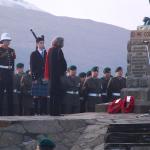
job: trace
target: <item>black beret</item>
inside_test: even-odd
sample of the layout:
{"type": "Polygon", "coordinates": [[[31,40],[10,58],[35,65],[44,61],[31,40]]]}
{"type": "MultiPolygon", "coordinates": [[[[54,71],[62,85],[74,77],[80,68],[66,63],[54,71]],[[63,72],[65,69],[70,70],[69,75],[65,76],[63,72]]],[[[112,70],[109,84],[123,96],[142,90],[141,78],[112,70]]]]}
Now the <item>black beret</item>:
{"type": "Polygon", "coordinates": [[[115,72],[119,72],[119,71],[123,70],[121,66],[120,66],[116,68],[115,72]]]}
{"type": "Polygon", "coordinates": [[[94,72],[97,71],[98,72],[99,71],[99,67],[97,66],[94,67],[90,70],[94,72]]]}
{"type": "Polygon", "coordinates": [[[73,70],[71,71],[76,70],[77,70],[77,67],[74,65],[73,65],[69,67],[69,70],[73,70]]]}
{"type": "Polygon", "coordinates": [[[24,64],[22,63],[18,63],[16,66],[16,68],[23,68],[24,66],[24,64]]]}
{"type": "Polygon", "coordinates": [[[105,69],[104,67],[103,73],[110,73],[111,72],[111,68],[107,67],[105,69]]]}
{"type": "Polygon", "coordinates": [[[81,72],[80,74],[79,72],[79,77],[82,78],[86,77],[86,73],[85,72],[81,72]]]}

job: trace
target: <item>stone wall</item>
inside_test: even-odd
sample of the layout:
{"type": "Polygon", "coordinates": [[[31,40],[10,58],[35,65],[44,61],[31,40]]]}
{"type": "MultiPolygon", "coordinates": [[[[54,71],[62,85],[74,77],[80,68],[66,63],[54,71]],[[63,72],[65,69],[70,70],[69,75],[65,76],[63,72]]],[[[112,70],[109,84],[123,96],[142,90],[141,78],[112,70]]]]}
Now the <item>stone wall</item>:
{"type": "MultiPolygon", "coordinates": [[[[37,141],[40,137],[44,136],[48,137],[55,142],[57,146],[55,150],[104,150],[104,138],[107,131],[108,124],[119,123],[127,123],[144,122],[144,118],[137,118],[137,114],[124,114],[112,115],[104,113],[86,113],[84,114],[71,115],[60,117],[39,116],[29,117],[0,117],[0,150],[35,150],[37,145],[37,141]]],[[[145,118],[145,122],[150,122],[150,119],[145,118]]]]}

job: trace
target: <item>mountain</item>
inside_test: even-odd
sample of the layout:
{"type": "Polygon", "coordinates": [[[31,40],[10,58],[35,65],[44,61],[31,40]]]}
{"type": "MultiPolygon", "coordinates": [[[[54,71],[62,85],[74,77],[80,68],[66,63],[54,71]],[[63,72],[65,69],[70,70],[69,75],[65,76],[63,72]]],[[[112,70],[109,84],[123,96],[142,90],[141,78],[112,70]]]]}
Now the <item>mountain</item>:
{"type": "Polygon", "coordinates": [[[65,46],[63,49],[68,65],[73,64],[77,65],[79,71],[87,71],[93,66],[98,65],[101,71],[103,67],[110,66],[114,70],[118,66],[122,66],[126,69],[127,42],[129,38],[130,31],[126,29],[111,25],[103,23],[96,22],[91,20],[77,19],[65,17],[58,17],[42,11],[34,6],[31,5],[21,0],[7,0],[7,5],[5,0],[0,0],[0,16],[1,20],[0,27],[0,33],[5,32],[9,32],[13,39],[11,47],[15,48],[17,54],[17,58],[16,62],[21,62],[25,63],[27,69],[29,66],[29,62],[30,54],[35,48],[35,40],[30,31],[31,27],[38,35],[44,34],[46,39],[46,48],[50,47],[52,38],[58,36],[63,36],[65,39],[65,46]]]}

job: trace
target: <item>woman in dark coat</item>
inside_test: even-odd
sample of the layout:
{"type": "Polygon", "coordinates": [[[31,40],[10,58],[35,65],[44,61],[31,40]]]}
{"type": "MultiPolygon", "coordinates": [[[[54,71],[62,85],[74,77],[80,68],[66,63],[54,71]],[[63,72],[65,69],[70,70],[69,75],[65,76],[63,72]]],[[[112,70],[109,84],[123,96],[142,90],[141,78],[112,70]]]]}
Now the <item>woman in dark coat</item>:
{"type": "Polygon", "coordinates": [[[52,42],[52,46],[48,51],[46,62],[45,71],[45,78],[50,81],[50,114],[55,116],[59,116],[61,113],[61,106],[64,93],[63,86],[62,88],[61,78],[65,75],[67,68],[66,60],[65,59],[63,54],[62,49],[64,45],[64,39],[61,37],[56,37],[52,42]]]}

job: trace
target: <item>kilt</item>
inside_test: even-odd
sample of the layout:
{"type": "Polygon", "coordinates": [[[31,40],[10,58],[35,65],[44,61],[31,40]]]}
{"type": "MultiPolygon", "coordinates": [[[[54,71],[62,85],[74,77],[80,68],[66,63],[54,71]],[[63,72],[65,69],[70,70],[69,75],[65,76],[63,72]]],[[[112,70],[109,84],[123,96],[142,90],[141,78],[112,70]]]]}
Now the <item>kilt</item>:
{"type": "Polygon", "coordinates": [[[49,96],[49,88],[48,83],[44,83],[40,82],[42,83],[34,83],[32,84],[31,95],[34,96],[41,96],[45,97],[49,96]]]}

